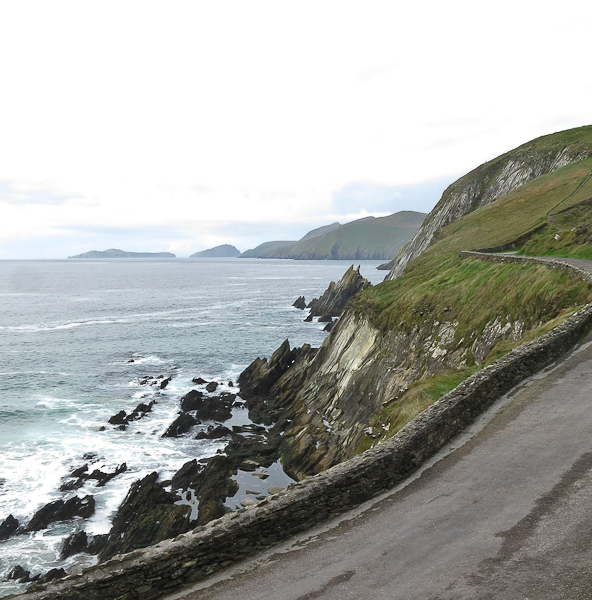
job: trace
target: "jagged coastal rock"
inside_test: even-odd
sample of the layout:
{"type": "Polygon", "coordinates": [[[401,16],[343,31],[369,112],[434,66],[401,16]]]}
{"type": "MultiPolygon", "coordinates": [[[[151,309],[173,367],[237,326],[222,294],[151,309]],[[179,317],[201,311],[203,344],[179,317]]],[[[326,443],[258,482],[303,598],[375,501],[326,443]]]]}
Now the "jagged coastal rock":
{"type": "Polygon", "coordinates": [[[0,541],[6,540],[16,533],[19,527],[19,521],[10,514],[0,525],[0,541]]]}
{"type": "Polygon", "coordinates": [[[353,264],[346,272],[338,283],[331,282],[326,290],[320,298],[312,300],[308,305],[311,316],[332,317],[337,317],[341,314],[349,300],[359,292],[370,287],[371,283],[360,274],[359,267],[354,271],[353,264]]]}
{"type": "Polygon", "coordinates": [[[306,304],[305,297],[303,296],[299,296],[293,304],[292,306],[298,309],[304,310],[306,308],[306,304]]]}
{"type": "Polygon", "coordinates": [[[82,498],[75,496],[65,501],[61,499],[52,502],[46,505],[36,512],[28,524],[25,529],[29,532],[44,529],[51,523],[70,519],[74,517],[88,518],[94,514],[95,508],[95,501],[93,495],[88,495],[82,498]]]}

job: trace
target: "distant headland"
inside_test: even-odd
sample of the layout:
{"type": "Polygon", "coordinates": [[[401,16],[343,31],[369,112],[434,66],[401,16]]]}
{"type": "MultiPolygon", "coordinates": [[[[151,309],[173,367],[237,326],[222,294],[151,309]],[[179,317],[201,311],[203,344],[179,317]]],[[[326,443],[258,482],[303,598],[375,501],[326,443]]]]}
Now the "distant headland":
{"type": "Polygon", "coordinates": [[[216,247],[195,253],[190,256],[190,258],[221,258],[228,257],[235,258],[240,256],[241,252],[237,248],[233,246],[228,244],[224,244],[216,247]]]}
{"type": "Polygon", "coordinates": [[[118,249],[110,249],[103,251],[98,251],[94,250],[78,255],[68,257],[69,259],[94,258],[175,258],[175,254],[164,252],[151,253],[147,252],[128,252],[118,249]]]}

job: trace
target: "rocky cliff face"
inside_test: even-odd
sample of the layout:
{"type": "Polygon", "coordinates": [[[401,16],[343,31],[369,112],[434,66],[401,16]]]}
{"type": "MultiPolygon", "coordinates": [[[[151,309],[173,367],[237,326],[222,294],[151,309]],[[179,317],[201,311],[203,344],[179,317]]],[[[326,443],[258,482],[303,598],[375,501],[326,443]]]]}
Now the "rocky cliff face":
{"type": "Polygon", "coordinates": [[[500,339],[518,339],[523,333],[523,324],[519,321],[509,323],[501,319],[488,324],[482,333],[465,340],[455,341],[456,321],[438,322],[426,316],[425,322],[408,333],[402,330],[381,332],[363,318],[356,318],[353,307],[349,307],[318,351],[307,347],[291,350],[286,339],[269,362],[258,358],[241,376],[241,393],[247,400],[251,418],[269,425],[274,424],[274,429],[282,432],[279,451],[285,471],[296,479],[320,472],[354,455],[375,416],[385,405],[391,405],[403,397],[413,382],[466,364],[467,360],[481,362],[500,339]]]}
{"type": "Polygon", "coordinates": [[[391,261],[380,267],[390,270],[385,280],[395,279],[402,274],[406,266],[429,246],[435,238],[441,228],[453,222],[470,212],[488,204],[540,176],[592,156],[592,148],[590,144],[576,142],[567,145],[561,133],[530,142],[479,167],[461,178],[447,188],[436,206],[429,215],[406,249],[391,261]]]}

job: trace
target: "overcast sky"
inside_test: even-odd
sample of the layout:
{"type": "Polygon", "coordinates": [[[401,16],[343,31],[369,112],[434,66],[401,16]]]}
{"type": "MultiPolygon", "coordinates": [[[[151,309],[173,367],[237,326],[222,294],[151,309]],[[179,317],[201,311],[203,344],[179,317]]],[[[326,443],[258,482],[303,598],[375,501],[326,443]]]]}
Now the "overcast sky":
{"type": "Polygon", "coordinates": [[[29,2],[23,0],[0,2],[0,258],[59,258],[93,249],[118,248],[137,251],[171,251],[180,256],[226,242],[243,250],[272,239],[297,239],[311,229],[327,223],[406,210],[430,211],[448,184],[481,163],[540,135],[592,123],[591,2],[392,2],[172,1],[29,2]]]}

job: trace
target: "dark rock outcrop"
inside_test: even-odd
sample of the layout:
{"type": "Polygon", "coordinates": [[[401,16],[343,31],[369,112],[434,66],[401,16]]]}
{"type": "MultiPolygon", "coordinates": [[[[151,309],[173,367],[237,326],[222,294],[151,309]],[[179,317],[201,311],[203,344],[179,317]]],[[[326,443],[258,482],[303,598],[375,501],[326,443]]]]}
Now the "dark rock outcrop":
{"type": "Polygon", "coordinates": [[[211,393],[216,391],[217,388],[219,384],[216,382],[211,382],[206,385],[206,391],[211,393]]]}
{"type": "Polygon", "coordinates": [[[127,418],[127,422],[138,420],[142,418],[151,411],[153,407],[156,403],[156,400],[152,400],[149,404],[139,403],[133,411],[127,418]]]}
{"type": "Polygon", "coordinates": [[[182,466],[173,477],[171,481],[171,489],[176,490],[181,489],[186,490],[190,487],[195,489],[199,485],[201,485],[203,478],[202,474],[204,470],[204,465],[198,463],[194,458],[193,460],[189,461],[182,466]]]}
{"type": "Polygon", "coordinates": [[[66,501],[60,499],[47,504],[36,513],[26,527],[24,531],[37,531],[45,528],[52,522],[68,520],[75,517],[88,518],[94,514],[95,508],[95,501],[93,495],[88,495],[82,498],[75,496],[66,501]]]}
{"type": "Polygon", "coordinates": [[[319,299],[314,299],[309,303],[310,315],[315,316],[326,316],[337,317],[341,314],[350,298],[371,285],[369,281],[362,277],[359,271],[359,266],[355,271],[352,264],[338,283],[331,282],[327,289],[319,299]]]}
{"type": "Polygon", "coordinates": [[[203,472],[202,486],[196,492],[196,496],[199,501],[199,510],[197,524],[204,525],[210,521],[224,515],[226,511],[223,503],[226,498],[234,495],[238,490],[238,484],[231,478],[232,474],[236,472],[236,468],[231,459],[225,456],[218,455],[211,458],[203,472]]]}
{"type": "Polygon", "coordinates": [[[43,575],[37,578],[31,579],[31,581],[35,581],[39,584],[43,584],[57,579],[61,579],[67,576],[66,571],[62,568],[53,568],[43,575]]]}
{"type": "Polygon", "coordinates": [[[241,396],[244,400],[252,421],[269,425],[274,424],[277,432],[282,430],[282,418],[287,418],[291,411],[298,409],[292,403],[305,380],[318,350],[305,343],[301,348],[290,349],[289,342],[285,340],[268,361],[260,358],[255,359],[239,377],[239,384],[241,388],[241,396]]]}
{"type": "Polygon", "coordinates": [[[106,542],[99,554],[99,560],[103,561],[117,554],[131,551],[137,548],[141,548],[175,536],[187,530],[189,521],[188,516],[189,507],[173,505],[177,498],[174,494],[166,492],[158,481],[158,473],[153,472],[132,485],[125,499],[119,508],[113,520],[113,525],[106,542]]]}
{"type": "Polygon", "coordinates": [[[106,473],[96,468],[92,473],[88,474],[88,463],[74,470],[70,475],[71,478],[64,482],[59,488],[61,492],[76,490],[83,486],[85,482],[92,479],[97,481],[97,487],[101,487],[118,475],[125,472],[128,469],[126,463],[122,463],[111,473],[106,473]]]}
{"type": "Polygon", "coordinates": [[[218,396],[205,397],[203,393],[196,390],[192,390],[181,399],[181,410],[185,412],[190,412],[194,413],[196,418],[202,420],[224,421],[230,419],[232,415],[232,406],[237,394],[223,393],[218,396]]]}
{"type": "Polygon", "coordinates": [[[300,309],[304,310],[306,307],[306,303],[304,295],[297,298],[297,299],[293,304],[292,306],[298,309],[300,309]]]}
{"type": "Polygon", "coordinates": [[[9,538],[17,532],[19,525],[19,521],[10,514],[0,525],[0,541],[5,540],[9,538]]]}
{"type": "Polygon", "coordinates": [[[200,432],[196,435],[195,439],[219,439],[224,437],[231,436],[233,432],[229,428],[222,426],[218,426],[214,427],[210,425],[207,430],[200,432]]]}
{"type": "Polygon", "coordinates": [[[331,332],[332,329],[335,323],[336,322],[330,321],[332,322],[328,322],[323,329],[323,331],[327,332],[331,332]]]}
{"type": "Polygon", "coordinates": [[[163,438],[172,437],[178,437],[178,436],[188,432],[193,426],[199,424],[199,421],[189,413],[183,412],[177,418],[169,427],[162,436],[163,438]]]}
{"type": "Polygon", "coordinates": [[[127,415],[125,411],[121,409],[121,411],[109,418],[108,423],[114,425],[123,425],[127,424],[127,415]]]}
{"type": "Polygon", "coordinates": [[[105,484],[118,475],[127,471],[127,467],[126,463],[123,463],[117,467],[114,472],[110,473],[105,473],[97,469],[87,476],[87,479],[92,479],[97,481],[97,487],[103,487],[105,484]]]}
{"type": "Polygon", "coordinates": [[[278,349],[274,352],[269,361],[265,358],[257,358],[239,376],[238,381],[241,391],[241,397],[245,399],[249,397],[266,394],[278,380],[287,370],[293,362],[295,358],[294,353],[290,348],[289,340],[287,338],[278,349]]]}
{"type": "Polygon", "coordinates": [[[12,568],[4,580],[9,581],[16,581],[19,583],[25,583],[30,581],[30,571],[25,570],[21,565],[17,565],[12,568]]]}
{"type": "Polygon", "coordinates": [[[88,544],[88,539],[85,531],[80,531],[75,533],[74,533],[64,540],[60,554],[60,559],[65,559],[74,554],[86,551],[88,544]]]}
{"type": "Polygon", "coordinates": [[[321,323],[331,323],[332,321],[332,317],[328,315],[324,315],[320,317],[319,316],[318,322],[321,323]]]}
{"type": "Polygon", "coordinates": [[[197,390],[192,390],[185,395],[185,396],[181,398],[181,411],[188,412],[197,410],[202,406],[204,394],[197,390]]]}
{"type": "Polygon", "coordinates": [[[209,383],[207,381],[200,377],[198,377],[193,379],[192,378],[192,382],[197,385],[201,385],[209,383]]]}
{"type": "Polygon", "coordinates": [[[160,383],[160,389],[165,389],[172,379],[172,377],[169,377],[165,379],[160,383]]]}

